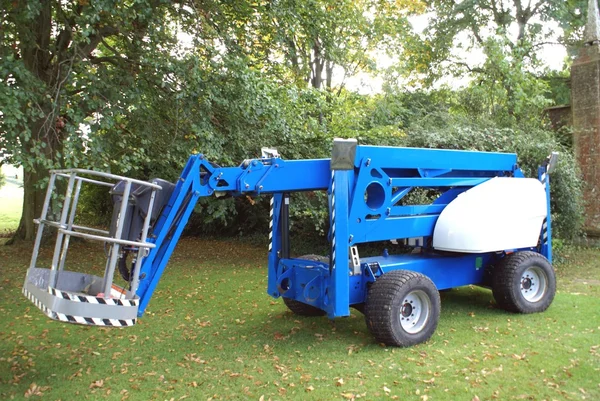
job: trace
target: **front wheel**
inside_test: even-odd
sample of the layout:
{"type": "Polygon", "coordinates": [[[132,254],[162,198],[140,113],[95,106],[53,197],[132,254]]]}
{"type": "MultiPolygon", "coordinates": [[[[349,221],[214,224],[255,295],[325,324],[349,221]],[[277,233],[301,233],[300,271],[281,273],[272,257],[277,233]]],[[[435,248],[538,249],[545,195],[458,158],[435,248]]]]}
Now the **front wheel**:
{"type": "Polygon", "coordinates": [[[435,286],[431,280],[422,274],[404,270],[396,270],[382,275],[371,286],[368,293],[365,310],[365,318],[368,327],[378,342],[388,345],[406,347],[427,341],[433,334],[437,326],[441,309],[440,296],[435,286]]]}
{"type": "Polygon", "coordinates": [[[497,304],[505,310],[518,313],[533,313],[545,311],[553,301],[556,290],[556,279],[554,269],[548,260],[541,254],[530,251],[521,251],[506,256],[502,262],[494,269],[492,291],[497,304]]]}

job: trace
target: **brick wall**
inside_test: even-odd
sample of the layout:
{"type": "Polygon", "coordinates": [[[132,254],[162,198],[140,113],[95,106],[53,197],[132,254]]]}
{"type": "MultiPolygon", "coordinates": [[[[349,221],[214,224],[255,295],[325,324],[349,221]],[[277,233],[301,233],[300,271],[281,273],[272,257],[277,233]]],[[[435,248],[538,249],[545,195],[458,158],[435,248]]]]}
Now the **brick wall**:
{"type": "Polygon", "coordinates": [[[600,236],[600,103],[600,49],[598,45],[593,45],[582,48],[579,56],[575,61],[571,69],[571,92],[573,128],[573,140],[576,157],[582,172],[585,185],[584,192],[585,208],[585,229],[588,235],[600,236]]]}

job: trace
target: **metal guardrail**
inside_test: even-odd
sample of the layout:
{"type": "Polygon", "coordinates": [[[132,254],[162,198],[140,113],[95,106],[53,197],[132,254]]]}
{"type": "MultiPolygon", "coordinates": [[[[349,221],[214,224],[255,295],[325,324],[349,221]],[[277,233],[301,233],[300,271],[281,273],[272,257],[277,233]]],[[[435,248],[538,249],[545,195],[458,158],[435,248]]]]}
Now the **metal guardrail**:
{"type": "MultiPolygon", "coordinates": [[[[86,174],[106,178],[111,180],[120,181],[125,181],[141,185],[150,187],[159,190],[163,189],[159,185],[148,182],[141,180],[134,179],[127,177],[108,173],[100,172],[92,170],[80,169],[64,169],[62,170],[51,170],[50,173],[69,177],[73,174],[86,174]]],[[[95,183],[103,184],[107,184],[106,182],[98,181],[95,183]]],[[[80,177],[81,180],[91,180],[80,177]]]]}

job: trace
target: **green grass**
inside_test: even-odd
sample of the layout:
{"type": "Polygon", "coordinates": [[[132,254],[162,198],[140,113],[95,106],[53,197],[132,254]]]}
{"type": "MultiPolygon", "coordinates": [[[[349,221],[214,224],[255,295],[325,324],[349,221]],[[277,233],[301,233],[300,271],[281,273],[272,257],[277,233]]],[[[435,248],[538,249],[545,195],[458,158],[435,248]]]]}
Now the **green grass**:
{"type": "Polygon", "coordinates": [[[21,215],[23,203],[22,199],[13,197],[0,198],[0,235],[8,233],[6,232],[11,232],[17,229],[21,215]]]}
{"type": "MultiPolygon", "coordinates": [[[[495,308],[490,292],[480,288],[463,288],[442,294],[442,314],[437,331],[429,342],[407,349],[382,347],[374,342],[360,313],[332,322],[325,318],[300,318],[289,313],[281,302],[266,296],[265,248],[245,243],[187,239],[180,244],[145,315],[133,328],[113,329],[69,325],[49,320],[19,293],[30,254],[29,246],[0,247],[0,399],[22,399],[27,391],[38,392],[46,399],[174,400],[237,399],[364,399],[457,400],[488,399],[563,400],[600,399],[600,288],[599,250],[567,249],[564,264],[558,265],[559,290],[553,305],[544,314],[516,315],[495,308]]],[[[69,255],[70,268],[103,271],[103,254],[86,243],[75,244],[69,255]]],[[[49,248],[41,256],[48,263],[49,248]]]]}

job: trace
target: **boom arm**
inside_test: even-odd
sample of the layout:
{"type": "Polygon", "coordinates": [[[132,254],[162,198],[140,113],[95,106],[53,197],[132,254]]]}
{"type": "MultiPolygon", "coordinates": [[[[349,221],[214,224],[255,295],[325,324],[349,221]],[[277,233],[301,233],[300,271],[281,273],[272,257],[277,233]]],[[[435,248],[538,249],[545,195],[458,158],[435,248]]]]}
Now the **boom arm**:
{"type": "Polygon", "coordinates": [[[219,167],[210,163],[201,153],[190,157],[173,191],[171,197],[148,237],[148,241],[155,244],[141,265],[140,271],[133,274],[132,290],[136,291],[140,299],[138,315],[142,316],[185,226],[199,198],[203,196],[222,195],[238,196],[244,194],[278,194],[302,191],[327,190],[330,180],[329,159],[317,159],[285,161],[277,157],[247,160],[237,167],[219,167]]]}

